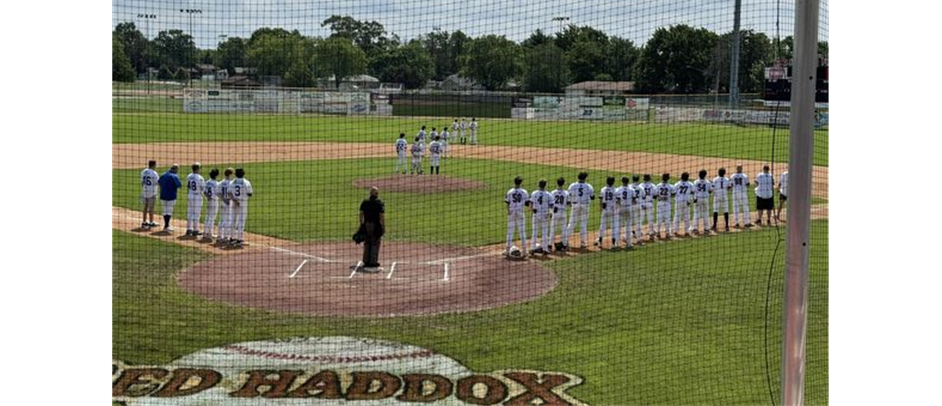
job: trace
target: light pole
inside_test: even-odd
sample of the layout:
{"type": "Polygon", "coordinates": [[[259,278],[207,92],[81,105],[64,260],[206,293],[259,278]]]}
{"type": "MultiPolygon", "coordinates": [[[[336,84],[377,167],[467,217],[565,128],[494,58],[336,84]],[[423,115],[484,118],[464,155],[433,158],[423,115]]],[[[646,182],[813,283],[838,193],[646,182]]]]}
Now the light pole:
{"type": "MultiPolygon", "coordinates": [[[[552,18],[552,21],[559,23],[559,28],[557,34],[557,38],[560,38],[562,33],[563,29],[564,22],[570,20],[570,16],[557,16],[552,18]]],[[[557,58],[556,63],[557,67],[556,72],[556,77],[555,84],[557,89],[561,90],[561,58],[557,58]]]]}
{"type": "MultiPolygon", "coordinates": [[[[146,37],[146,41],[151,41],[150,22],[152,20],[157,20],[157,14],[151,14],[139,13],[136,18],[143,19],[145,26],[146,37]]],[[[142,56],[144,59],[145,74],[147,79],[147,93],[150,94],[150,68],[148,65],[146,58],[147,54],[147,50],[144,48],[142,56]]],[[[147,42],[145,42],[145,47],[147,46],[147,42]]]]}
{"type": "MultiPolygon", "coordinates": [[[[194,38],[194,46],[195,44],[195,37],[192,32],[192,16],[195,14],[202,14],[204,10],[200,9],[180,9],[180,12],[186,14],[188,18],[188,30],[187,34],[194,38]]],[[[191,83],[190,67],[187,67],[187,84],[190,85],[191,83]]],[[[191,55],[191,59],[195,59],[195,55],[191,55]]]]}

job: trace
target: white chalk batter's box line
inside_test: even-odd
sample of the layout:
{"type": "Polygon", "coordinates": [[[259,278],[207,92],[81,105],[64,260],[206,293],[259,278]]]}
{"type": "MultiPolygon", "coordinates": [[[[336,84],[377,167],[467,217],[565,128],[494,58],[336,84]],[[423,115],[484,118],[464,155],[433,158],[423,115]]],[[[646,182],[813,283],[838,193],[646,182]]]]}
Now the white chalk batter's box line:
{"type": "MultiPolygon", "coordinates": [[[[480,254],[457,257],[426,261],[411,262],[405,261],[394,261],[386,274],[385,280],[411,280],[424,279],[423,282],[450,281],[449,269],[450,263],[466,260],[473,259],[490,255],[486,254],[480,254]],[[442,265],[443,273],[442,279],[429,280],[424,278],[393,277],[396,266],[401,264],[442,265]]],[[[295,278],[310,259],[323,263],[344,263],[347,261],[340,261],[332,260],[310,254],[290,250],[278,247],[268,247],[271,249],[287,254],[309,258],[304,260],[289,274],[289,278],[295,278]]],[[[344,277],[341,276],[327,277],[331,279],[352,279],[358,272],[354,269],[348,276],[344,277]]],[[[357,267],[363,263],[358,260],[357,267]]]]}

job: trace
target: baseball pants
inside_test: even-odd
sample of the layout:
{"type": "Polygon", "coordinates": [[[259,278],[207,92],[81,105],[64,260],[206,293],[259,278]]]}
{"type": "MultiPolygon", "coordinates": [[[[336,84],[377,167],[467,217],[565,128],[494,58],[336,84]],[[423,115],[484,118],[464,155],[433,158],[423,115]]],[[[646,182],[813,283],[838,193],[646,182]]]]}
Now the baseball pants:
{"type": "Polygon", "coordinates": [[[176,201],[177,200],[161,200],[162,210],[164,216],[172,216],[173,214],[174,208],[176,201]]]}
{"type": "Polygon", "coordinates": [[[215,221],[216,219],[219,206],[219,201],[216,199],[207,199],[207,214],[204,223],[203,231],[206,236],[211,237],[213,234],[215,221]]]}
{"type": "Polygon", "coordinates": [[[232,204],[225,201],[221,201],[219,207],[220,205],[220,219],[218,229],[218,238],[222,239],[231,237],[231,208],[232,204]]]}
{"type": "Polygon", "coordinates": [[[580,242],[583,246],[586,244],[589,213],[589,204],[573,204],[568,225],[563,240],[564,244],[568,246],[569,240],[573,233],[577,224],[580,226],[580,242]]]}
{"type": "Polygon", "coordinates": [[[470,141],[472,145],[476,145],[477,141],[476,132],[476,130],[471,130],[470,139],[470,141]]]}
{"type": "Polygon", "coordinates": [[[532,245],[531,250],[535,250],[538,245],[545,250],[550,250],[550,245],[549,241],[550,239],[549,229],[550,219],[550,213],[533,213],[532,218],[532,236],[531,241],[532,245]]]}
{"type": "Polygon", "coordinates": [[[621,206],[616,213],[615,218],[615,222],[613,228],[613,239],[616,239],[616,246],[621,229],[624,228],[625,232],[624,239],[626,240],[628,248],[632,246],[632,220],[633,214],[630,206],[621,206]]]}
{"type": "Polygon", "coordinates": [[[690,212],[692,203],[689,201],[679,201],[675,203],[674,224],[674,229],[678,232],[681,230],[687,230],[688,233],[691,229],[690,224],[690,212]],[[682,219],[684,222],[684,228],[679,227],[682,219]]]}
{"type": "Polygon", "coordinates": [[[430,166],[432,167],[436,167],[440,166],[440,156],[436,155],[431,155],[430,158],[430,166]]]}
{"type": "Polygon", "coordinates": [[[199,223],[202,206],[202,195],[198,194],[193,195],[188,195],[187,210],[187,230],[191,230],[195,231],[199,229],[199,223]]]}
{"type": "MultiPolygon", "coordinates": [[[[642,213],[641,204],[633,204],[631,207],[631,220],[633,224],[635,235],[638,238],[642,238],[643,235],[641,223],[642,225],[642,213]]],[[[631,233],[629,229],[629,231],[629,236],[631,233]]]]}
{"type": "Polygon", "coordinates": [[[710,226],[708,209],[709,201],[709,197],[699,198],[695,204],[694,202],[694,213],[693,230],[699,230],[700,223],[702,222],[703,226],[703,231],[705,232],[709,230],[710,226]]]}
{"type": "Polygon", "coordinates": [[[407,157],[405,153],[404,152],[398,154],[397,161],[395,168],[394,173],[396,173],[400,172],[400,166],[403,174],[404,173],[405,173],[407,166],[407,157]]]}
{"type": "MultiPolygon", "coordinates": [[[[563,238],[565,237],[567,224],[566,208],[564,206],[562,209],[556,208],[557,211],[552,214],[550,221],[549,235],[551,244],[555,244],[557,225],[563,238]]],[[[562,241],[565,245],[569,245],[564,238],[562,241]]]]}
{"type": "Polygon", "coordinates": [[[672,234],[671,224],[671,203],[668,201],[659,201],[657,204],[657,217],[655,229],[655,234],[659,235],[663,225],[666,230],[667,235],[672,234]]]}
{"type": "Polygon", "coordinates": [[[247,215],[247,208],[248,204],[247,201],[243,201],[233,200],[231,209],[232,211],[232,231],[230,237],[241,241],[243,238],[244,227],[247,215]]]}
{"type": "Polygon", "coordinates": [[[752,223],[747,194],[745,191],[739,192],[733,191],[733,223],[738,224],[747,225],[752,223]],[[739,219],[740,212],[744,218],[744,223],[740,223],[739,219]]]}
{"type": "Polygon", "coordinates": [[[598,238],[600,241],[604,240],[609,224],[611,225],[613,231],[612,236],[613,240],[617,239],[618,229],[616,223],[616,212],[614,207],[602,210],[598,238]]]}
{"type": "Polygon", "coordinates": [[[521,242],[521,249],[525,251],[526,249],[526,236],[525,213],[521,210],[516,212],[512,212],[508,214],[508,227],[506,243],[508,253],[513,243],[514,230],[518,231],[521,242]]]}
{"type": "Polygon", "coordinates": [[[714,213],[729,213],[729,208],[728,195],[724,190],[723,192],[715,193],[713,203],[713,209],[714,213]]]}
{"type": "Polygon", "coordinates": [[[415,173],[420,174],[422,173],[422,169],[421,164],[422,160],[421,157],[413,157],[412,160],[410,171],[410,173],[415,173]]]}
{"type": "MultiPolygon", "coordinates": [[[[641,212],[642,221],[646,221],[647,227],[647,235],[655,235],[656,221],[654,206],[653,202],[643,202],[642,205],[642,214],[641,212]]],[[[638,228],[641,229],[641,222],[639,222],[638,228]]]]}

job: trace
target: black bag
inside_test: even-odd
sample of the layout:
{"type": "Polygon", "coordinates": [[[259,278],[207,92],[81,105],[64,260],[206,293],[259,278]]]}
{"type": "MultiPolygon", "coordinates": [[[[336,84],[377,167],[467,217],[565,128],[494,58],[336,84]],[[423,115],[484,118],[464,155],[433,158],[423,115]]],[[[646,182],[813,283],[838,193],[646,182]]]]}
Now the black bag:
{"type": "Polygon", "coordinates": [[[366,235],[365,224],[361,224],[357,231],[354,233],[352,237],[353,241],[357,244],[363,243],[366,239],[366,235]]]}

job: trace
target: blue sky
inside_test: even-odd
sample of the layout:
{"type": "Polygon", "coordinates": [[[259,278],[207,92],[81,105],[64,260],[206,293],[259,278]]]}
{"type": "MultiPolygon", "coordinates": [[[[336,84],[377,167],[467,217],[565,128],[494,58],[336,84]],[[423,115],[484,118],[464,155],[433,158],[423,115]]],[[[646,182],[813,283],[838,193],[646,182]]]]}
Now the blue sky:
{"type": "MultiPolygon", "coordinates": [[[[500,34],[517,41],[523,40],[538,28],[552,34],[558,30],[558,23],[551,21],[554,16],[570,16],[570,23],[593,26],[606,32],[633,40],[637,44],[643,44],[658,27],[682,24],[704,27],[719,32],[731,31],[733,24],[734,0],[702,0],[698,1],[660,0],[516,0],[447,0],[433,1],[399,0],[113,0],[113,24],[132,20],[148,36],[153,37],[161,30],[178,28],[188,31],[191,26],[199,48],[213,48],[221,35],[246,37],[257,28],[264,26],[297,29],[308,36],[327,36],[330,32],[319,24],[333,14],[348,15],[360,20],[376,20],[405,40],[431,31],[437,27],[450,32],[459,29],[472,36],[500,34]],[[203,9],[202,14],[190,18],[179,9],[203,9]],[[158,19],[147,22],[136,16],[140,13],[156,14],[158,19]]],[[[775,35],[776,7],[780,10],[780,32],[783,37],[792,34],[793,27],[794,0],[743,0],[742,27],[775,35]]],[[[821,40],[828,40],[828,1],[821,2],[821,40]]]]}

